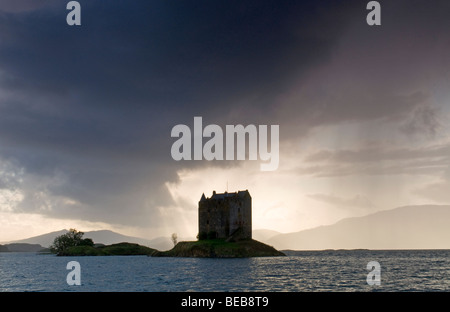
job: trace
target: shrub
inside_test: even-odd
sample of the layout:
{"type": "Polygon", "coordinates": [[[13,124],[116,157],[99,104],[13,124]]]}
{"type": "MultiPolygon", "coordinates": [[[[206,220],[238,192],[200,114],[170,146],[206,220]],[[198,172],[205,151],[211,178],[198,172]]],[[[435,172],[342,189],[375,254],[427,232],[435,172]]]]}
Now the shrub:
{"type": "Polygon", "coordinates": [[[206,240],[208,237],[206,232],[201,232],[197,235],[197,239],[200,240],[206,240]]]}
{"type": "Polygon", "coordinates": [[[218,237],[218,235],[216,231],[209,231],[207,235],[207,239],[214,239],[218,237]]]}
{"type": "Polygon", "coordinates": [[[59,236],[55,238],[53,244],[50,246],[50,250],[55,253],[60,254],[64,253],[68,248],[78,246],[94,246],[92,239],[86,238],[88,239],[83,239],[84,232],[78,231],[74,229],[70,229],[68,233],[59,236]]]}

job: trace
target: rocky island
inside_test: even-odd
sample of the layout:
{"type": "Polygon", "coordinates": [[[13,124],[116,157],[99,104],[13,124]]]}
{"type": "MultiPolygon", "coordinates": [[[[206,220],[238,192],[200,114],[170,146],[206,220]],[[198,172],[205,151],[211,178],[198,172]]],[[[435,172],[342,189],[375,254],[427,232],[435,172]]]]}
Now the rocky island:
{"type": "Polygon", "coordinates": [[[50,247],[50,251],[58,256],[106,256],[119,255],[123,256],[132,255],[151,255],[158,250],[134,243],[125,242],[108,245],[98,244],[94,244],[93,240],[89,238],[83,238],[84,233],[71,228],[67,233],[56,237],[53,243],[50,247]]]}
{"type": "Polygon", "coordinates": [[[162,257],[197,257],[220,258],[231,258],[254,257],[285,256],[283,253],[272,247],[255,240],[242,240],[234,242],[230,242],[223,239],[212,239],[210,240],[205,240],[180,242],[171,250],[162,252],[158,251],[151,254],[151,256],[162,257]]]}
{"type": "Polygon", "coordinates": [[[159,251],[148,247],[133,243],[121,242],[123,243],[119,243],[110,245],[88,246],[84,245],[70,247],[62,251],[57,254],[59,256],[109,256],[118,255],[122,256],[139,255],[145,255],[150,256],[159,251]]]}

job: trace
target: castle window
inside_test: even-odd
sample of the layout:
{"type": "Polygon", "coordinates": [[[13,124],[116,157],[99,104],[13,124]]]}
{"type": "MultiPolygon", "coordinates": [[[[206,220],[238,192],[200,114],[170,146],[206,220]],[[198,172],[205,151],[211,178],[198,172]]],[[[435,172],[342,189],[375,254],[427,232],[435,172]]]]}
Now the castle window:
{"type": "Polygon", "coordinates": [[[208,221],[207,219],[206,224],[209,225],[209,220],[208,221]]]}

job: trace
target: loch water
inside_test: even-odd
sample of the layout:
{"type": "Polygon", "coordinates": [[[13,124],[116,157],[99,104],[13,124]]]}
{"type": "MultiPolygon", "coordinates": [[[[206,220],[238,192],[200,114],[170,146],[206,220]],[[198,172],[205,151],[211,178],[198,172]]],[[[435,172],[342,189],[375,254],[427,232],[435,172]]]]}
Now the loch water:
{"type": "Polygon", "coordinates": [[[381,291],[386,292],[409,291],[450,291],[450,250],[330,250],[328,251],[306,251],[283,257],[272,257],[233,259],[195,258],[162,258],[141,256],[61,257],[32,253],[0,253],[0,291],[7,292],[69,292],[73,291],[92,292],[181,292],[187,291],[206,292],[222,291],[231,292],[300,292],[325,291],[329,292],[356,291],[381,291]],[[69,261],[77,261],[80,265],[80,275],[81,285],[70,286],[67,282],[67,276],[71,271],[66,268],[69,261]],[[380,263],[380,285],[368,285],[367,278],[371,271],[366,266],[371,260],[380,263]]]}

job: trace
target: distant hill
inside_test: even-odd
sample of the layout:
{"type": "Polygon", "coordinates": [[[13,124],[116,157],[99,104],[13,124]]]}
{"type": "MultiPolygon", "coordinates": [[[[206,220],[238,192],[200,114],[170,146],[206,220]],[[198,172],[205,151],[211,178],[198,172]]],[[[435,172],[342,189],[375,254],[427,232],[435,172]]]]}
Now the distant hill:
{"type": "Polygon", "coordinates": [[[264,242],[266,242],[271,238],[277,235],[281,234],[282,233],[272,230],[262,229],[252,230],[252,238],[259,241],[264,242]]]}
{"type": "Polygon", "coordinates": [[[12,244],[7,244],[5,245],[10,252],[38,252],[44,249],[40,244],[17,243],[16,243],[10,243],[12,244]]]}
{"type": "Polygon", "coordinates": [[[0,252],[38,252],[43,251],[44,248],[40,245],[38,244],[18,243],[12,243],[10,244],[0,245],[0,252]]]}
{"type": "Polygon", "coordinates": [[[276,235],[266,242],[280,250],[290,249],[295,250],[351,249],[363,248],[368,249],[450,249],[450,205],[422,205],[420,206],[407,206],[379,212],[361,217],[344,219],[332,225],[318,227],[293,233],[276,235]]]}
{"type": "MultiPolygon", "coordinates": [[[[115,244],[122,242],[134,243],[145,246],[149,246],[156,243],[152,240],[142,238],[123,235],[119,233],[108,230],[99,230],[97,231],[91,231],[85,232],[84,238],[91,238],[96,243],[101,243],[107,245],[115,244]]],[[[166,241],[170,242],[170,237],[168,237],[166,241]]],[[[160,242],[157,243],[160,244],[160,242]]]]}
{"type": "MultiPolygon", "coordinates": [[[[145,246],[160,250],[167,250],[173,247],[173,244],[169,236],[167,237],[159,237],[152,239],[146,239],[142,238],[123,235],[119,233],[108,230],[100,230],[96,231],[86,231],[83,238],[90,238],[96,243],[107,245],[115,244],[123,242],[134,243],[145,246]]],[[[64,230],[56,231],[45,234],[11,242],[12,243],[17,243],[38,244],[44,247],[49,247],[53,242],[56,237],[64,234],[68,232],[65,228],[64,230]]]]}
{"type": "Polygon", "coordinates": [[[68,230],[62,230],[58,231],[52,232],[49,233],[20,240],[9,242],[12,243],[21,243],[34,244],[38,244],[44,247],[48,247],[52,244],[55,237],[62,235],[68,232],[68,230]]]}

